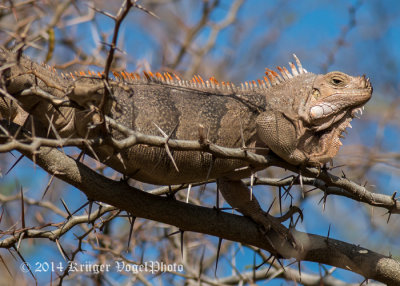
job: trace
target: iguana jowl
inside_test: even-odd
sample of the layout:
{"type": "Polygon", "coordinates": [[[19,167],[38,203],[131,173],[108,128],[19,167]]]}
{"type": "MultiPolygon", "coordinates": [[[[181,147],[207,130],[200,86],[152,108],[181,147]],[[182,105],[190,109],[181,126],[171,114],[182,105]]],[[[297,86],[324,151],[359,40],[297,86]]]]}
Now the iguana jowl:
{"type": "MultiPolygon", "coordinates": [[[[267,68],[265,79],[236,86],[228,82],[218,82],[213,78],[206,81],[197,76],[191,81],[183,81],[166,73],[160,74],[145,73],[144,77],[126,73],[116,73],[116,81],[110,82],[109,87],[117,105],[109,106],[107,113],[119,123],[131,129],[145,134],[161,136],[161,132],[170,135],[172,139],[199,140],[199,125],[204,127],[207,140],[218,145],[228,147],[248,147],[258,153],[265,153],[267,148],[284,160],[295,165],[318,165],[330,161],[337,153],[341,145],[340,138],[343,131],[350,126],[350,121],[371,97],[372,89],[369,79],[363,77],[353,77],[340,72],[332,72],[322,75],[307,72],[295,56],[297,67],[290,63],[291,71],[279,67],[280,74],[267,68]]],[[[229,204],[268,229],[272,227],[280,233],[286,233],[279,220],[263,212],[256,199],[251,197],[248,188],[240,181],[258,169],[241,160],[215,158],[208,153],[195,151],[173,151],[173,162],[164,148],[137,145],[121,151],[118,155],[108,146],[94,147],[96,154],[104,163],[127,176],[147,183],[167,185],[198,182],[216,178],[222,194],[229,204]]],[[[106,91],[104,84],[100,77],[94,75],[64,77],[23,57],[17,62],[14,54],[0,49],[0,63],[3,67],[2,78],[7,91],[20,102],[22,108],[31,114],[44,125],[48,125],[52,115],[54,125],[62,137],[72,136],[86,137],[96,109],[88,111],[87,106],[97,106],[106,91]],[[35,94],[38,89],[60,98],[72,100],[85,110],[62,106],[59,112],[47,101],[35,94]]],[[[89,136],[106,136],[99,126],[90,132],[89,136]]],[[[125,136],[114,129],[111,136],[120,139],[125,136]]]]}

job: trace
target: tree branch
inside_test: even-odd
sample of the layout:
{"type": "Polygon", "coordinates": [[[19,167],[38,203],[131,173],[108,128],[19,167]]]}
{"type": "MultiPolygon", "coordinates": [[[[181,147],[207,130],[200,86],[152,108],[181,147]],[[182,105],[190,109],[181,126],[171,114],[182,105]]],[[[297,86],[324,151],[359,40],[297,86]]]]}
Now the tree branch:
{"type": "MultiPolygon", "coordinates": [[[[128,212],[135,216],[153,220],[176,226],[181,230],[198,232],[216,236],[226,239],[256,246],[274,253],[276,248],[286,258],[293,258],[327,264],[349,270],[375,280],[392,285],[398,285],[400,281],[400,263],[391,258],[358,246],[316,235],[293,231],[296,242],[304,248],[300,250],[296,250],[281,244],[278,237],[271,232],[268,233],[269,239],[265,239],[264,235],[258,230],[257,225],[246,217],[225,213],[208,208],[189,204],[163,197],[156,196],[139,190],[130,186],[123,182],[114,181],[99,174],[83,164],[74,160],[55,148],[42,147],[35,155],[36,163],[49,173],[74,186],[86,194],[89,199],[106,203],[128,212]],[[271,247],[270,241],[275,245],[271,247]]],[[[32,154],[21,149],[21,153],[32,159],[32,154]]]]}

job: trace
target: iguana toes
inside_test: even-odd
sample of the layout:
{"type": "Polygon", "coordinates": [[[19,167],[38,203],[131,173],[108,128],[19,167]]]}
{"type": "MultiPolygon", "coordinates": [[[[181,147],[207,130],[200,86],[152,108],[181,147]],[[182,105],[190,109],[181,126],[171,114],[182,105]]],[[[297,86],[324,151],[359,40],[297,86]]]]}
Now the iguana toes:
{"type": "MultiPolygon", "coordinates": [[[[143,77],[130,73],[115,73],[115,80],[109,82],[108,89],[116,100],[116,105],[103,105],[105,112],[119,123],[141,133],[159,136],[163,133],[173,139],[199,140],[199,125],[204,126],[204,134],[210,142],[227,147],[240,147],[244,146],[264,155],[267,149],[291,164],[298,165],[318,165],[330,161],[339,151],[341,134],[372,95],[371,83],[364,77],[353,77],[340,72],[332,72],[322,75],[307,72],[295,56],[297,67],[290,62],[291,71],[278,67],[280,74],[268,69],[262,80],[247,82],[238,86],[228,82],[218,82],[215,78],[205,81],[196,75],[192,81],[183,81],[175,75],[146,72],[143,77]]],[[[263,212],[257,201],[240,180],[261,168],[239,160],[215,158],[208,153],[193,151],[173,151],[175,166],[164,148],[137,145],[116,153],[108,145],[94,148],[97,155],[105,164],[132,178],[146,183],[167,185],[198,182],[216,178],[221,192],[230,205],[263,226],[267,230],[271,228],[287,238],[287,231],[278,220],[263,212]]],[[[55,127],[62,137],[73,136],[86,137],[97,105],[106,91],[103,81],[93,73],[83,76],[59,76],[56,72],[22,57],[18,62],[9,51],[0,50],[3,73],[2,78],[8,93],[17,99],[23,108],[47,127],[51,117],[55,127]],[[43,91],[61,99],[74,101],[81,109],[66,107],[59,108],[63,116],[42,96],[37,95],[43,91]]],[[[89,136],[109,136],[101,126],[90,130],[89,136]]],[[[122,139],[124,135],[115,130],[110,130],[113,138],[122,139]]]]}

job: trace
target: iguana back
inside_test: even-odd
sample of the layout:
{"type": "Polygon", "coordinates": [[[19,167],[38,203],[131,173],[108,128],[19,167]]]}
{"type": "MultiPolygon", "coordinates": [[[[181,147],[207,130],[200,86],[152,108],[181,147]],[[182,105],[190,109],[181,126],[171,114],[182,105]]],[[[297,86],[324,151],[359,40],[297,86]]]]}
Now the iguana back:
{"type": "MultiPolygon", "coordinates": [[[[118,123],[144,134],[162,136],[160,129],[172,139],[199,140],[200,136],[199,129],[202,125],[207,140],[220,146],[231,147],[254,146],[256,141],[256,119],[260,112],[265,110],[265,98],[261,93],[255,94],[248,91],[241,94],[235,92],[216,88],[199,88],[163,83],[143,82],[129,83],[131,91],[117,89],[113,90],[118,100],[115,112],[111,113],[118,123]]],[[[139,180],[155,184],[175,184],[184,183],[214,179],[231,172],[235,169],[249,165],[245,161],[213,158],[210,154],[194,151],[172,151],[174,159],[179,170],[177,171],[164,148],[152,147],[139,145],[122,152],[125,166],[129,171],[130,176],[139,180]]],[[[124,167],[119,165],[118,169],[124,167]]]]}

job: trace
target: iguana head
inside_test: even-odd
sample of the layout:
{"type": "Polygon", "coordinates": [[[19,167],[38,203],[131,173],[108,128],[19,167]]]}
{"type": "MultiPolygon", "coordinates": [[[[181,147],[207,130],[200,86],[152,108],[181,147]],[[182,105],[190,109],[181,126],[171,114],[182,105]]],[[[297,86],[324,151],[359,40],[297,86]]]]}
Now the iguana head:
{"type": "Polygon", "coordinates": [[[372,87],[370,81],[364,77],[353,77],[341,72],[334,71],[326,74],[316,76],[305,109],[305,120],[309,123],[314,126],[313,130],[318,131],[333,127],[337,123],[343,118],[353,118],[370,98],[372,93],[372,87]]]}
{"type": "Polygon", "coordinates": [[[335,71],[322,75],[316,75],[314,81],[301,115],[302,119],[310,125],[313,131],[318,132],[323,130],[340,129],[341,132],[350,125],[350,121],[359,113],[362,113],[363,105],[371,98],[372,88],[370,81],[365,76],[359,77],[350,76],[341,72],[335,71]]]}
{"type": "MultiPolygon", "coordinates": [[[[314,79],[305,104],[299,113],[309,134],[308,142],[314,142],[314,148],[307,150],[307,153],[317,153],[323,149],[325,154],[315,161],[323,163],[334,157],[342,144],[340,140],[343,136],[342,134],[347,127],[351,127],[350,123],[354,117],[362,114],[364,104],[371,98],[372,92],[372,87],[369,79],[364,76],[358,77],[350,76],[341,72],[336,71],[321,75],[316,75],[314,79]]],[[[305,145],[304,149],[309,149],[305,145]]]]}
{"type": "Polygon", "coordinates": [[[350,76],[341,72],[332,72],[322,75],[308,73],[302,66],[298,58],[294,56],[298,67],[289,62],[292,72],[284,68],[277,67],[282,77],[267,68],[267,74],[272,86],[271,91],[267,90],[267,110],[256,119],[258,138],[276,154],[288,162],[294,164],[319,165],[330,161],[337,153],[342,144],[340,138],[347,127],[351,127],[350,123],[352,119],[362,112],[363,105],[371,98],[372,88],[370,81],[365,76],[359,77],[350,76]]]}

